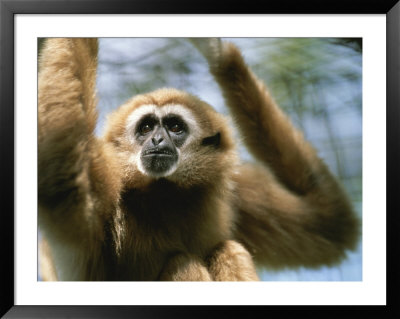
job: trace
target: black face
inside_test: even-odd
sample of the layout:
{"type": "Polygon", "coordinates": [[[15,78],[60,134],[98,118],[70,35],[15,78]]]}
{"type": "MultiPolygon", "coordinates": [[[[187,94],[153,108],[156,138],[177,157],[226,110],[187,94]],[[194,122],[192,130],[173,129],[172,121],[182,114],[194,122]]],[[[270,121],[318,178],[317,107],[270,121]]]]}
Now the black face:
{"type": "Polygon", "coordinates": [[[161,119],[152,114],[145,116],[139,121],[135,131],[136,140],[142,147],[140,158],[143,167],[148,174],[154,176],[165,176],[174,166],[178,161],[178,148],[182,146],[189,134],[188,127],[181,117],[170,113],[161,119]]]}

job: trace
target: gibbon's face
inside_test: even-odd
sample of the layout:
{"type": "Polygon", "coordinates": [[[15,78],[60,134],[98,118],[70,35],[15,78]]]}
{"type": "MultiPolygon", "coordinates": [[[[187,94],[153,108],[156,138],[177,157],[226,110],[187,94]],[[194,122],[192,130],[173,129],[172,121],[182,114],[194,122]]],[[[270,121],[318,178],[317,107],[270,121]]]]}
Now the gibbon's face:
{"type": "Polygon", "coordinates": [[[181,156],[181,149],[187,141],[194,137],[199,130],[197,126],[193,115],[181,105],[177,104],[170,104],[160,108],[155,105],[143,105],[131,113],[127,121],[127,131],[133,144],[140,146],[136,159],[138,169],[144,174],[153,177],[166,177],[174,173],[178,166],[181,156]]]}
{"type": "Polygon", "coordinates": [[[210,106],[196,97],[184,92],[173,89],[161,89],[150,93],[136,96],[123,105],[109,116],[104,138],[106,142],[110,144],[116,153],[122,166],[126,185],[135,186],[142,186],[155,179],[164,178],[185,187],[196,184],[213,183],[215,179],[229,171],[237,162],[235,145],[230,128],[225,118],[219,114],[210,106]]]}

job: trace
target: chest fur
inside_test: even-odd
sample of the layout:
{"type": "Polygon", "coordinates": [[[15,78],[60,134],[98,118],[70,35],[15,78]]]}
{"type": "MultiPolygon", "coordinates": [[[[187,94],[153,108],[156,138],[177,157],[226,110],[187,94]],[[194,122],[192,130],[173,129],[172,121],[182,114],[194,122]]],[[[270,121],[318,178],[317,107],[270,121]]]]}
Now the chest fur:
{"type": "Polygon", "coordinates": [[[145,190],[130,190],[123,195],[121,206],[125,234],[120,239],[121,252],[119,262],[121,269],[125,268],[124,265],[129,265],[130,269],[122,271],[145,277],[149,281],[157,278],[148,279],[158,275],[169,256],[182,252],[196,255],[204,259],[218,243],[229,238],[231,233],[232,217],[231,210],[225,198],[214,196],[210,196],[209,192],[201,188],[186,190],[179,189],[167,183],[161,183],[145,190]]]}

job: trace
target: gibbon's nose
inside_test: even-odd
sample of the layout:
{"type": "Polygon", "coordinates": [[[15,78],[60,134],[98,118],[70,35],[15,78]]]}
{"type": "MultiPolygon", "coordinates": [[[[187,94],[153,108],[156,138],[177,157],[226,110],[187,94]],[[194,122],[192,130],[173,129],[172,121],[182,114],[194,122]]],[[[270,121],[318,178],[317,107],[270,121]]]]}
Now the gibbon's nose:
{"type": "Polygon", "coordinates": [[[164,139],[164,137],[160,134],[156,134],[156,135],[152,137],[152,142],[154,146],[158,146],[164,139]]]}

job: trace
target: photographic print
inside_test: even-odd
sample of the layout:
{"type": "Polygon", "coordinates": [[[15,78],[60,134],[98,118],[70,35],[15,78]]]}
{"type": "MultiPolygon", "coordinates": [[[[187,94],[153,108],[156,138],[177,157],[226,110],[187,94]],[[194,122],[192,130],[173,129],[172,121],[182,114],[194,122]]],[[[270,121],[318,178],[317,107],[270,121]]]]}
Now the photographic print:
{"type": "MultiPolygon", "coordinates": [[[[378,308],[380,316],[393,309],[393,256],[395,196],[392,173],[398,162],[396,152],[398,89],[398,5],[365,3],[343,7],[324,2],[323,9],[315,4],[288,12],[286,5],[277,11],[251,10],[256,15],[201,14],[194,8],[162,6],[157,9],[135,3],[122,9],[116,1],[99,4],[58,1],[44,4],[1,1],[1,80],[2,182],[8,186],[3,190],[5,231],[1,232],[5,242],[2,312],[11,317],[153,317],[198,317],[227,315],[230,310],[245,315],[256,309],[268,315],[310,314],[310,305],[334,306],[312,309],[344,315],[364,309],[347,305],[392,305],[378,308]]],[[[239,13],[233,7],[226,13],[239,13]]]]}
{"type": "Polygon", "coordinates": [[[99,38],[50,38],[39,40],[38,125],[39,280],[84,281],[275,281],[362,281],[361,226],[362,176],[362,38],[99,38]]]}

